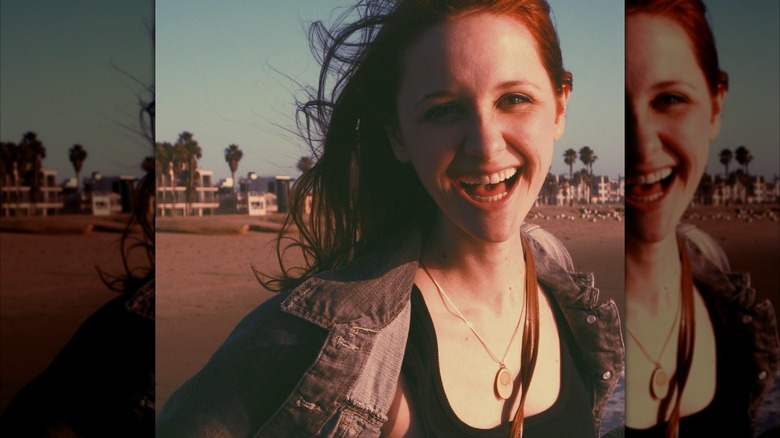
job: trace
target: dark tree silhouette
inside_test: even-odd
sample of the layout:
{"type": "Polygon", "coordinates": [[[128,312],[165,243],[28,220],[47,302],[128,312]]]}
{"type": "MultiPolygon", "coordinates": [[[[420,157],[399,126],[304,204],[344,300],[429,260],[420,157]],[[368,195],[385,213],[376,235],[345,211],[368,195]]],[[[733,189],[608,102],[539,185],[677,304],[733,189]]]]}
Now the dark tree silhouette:
{"type": "Polygon", "coordinates": [[[724,178],[728,178],[729,173],[728,170],[729,165],[733,158],[733,154],[731,150],[727,148],[721,150],[719,155],[720,159],[720,163],[725,166],[725,171],[724,178]]]}
{"type": "Polygon", "coordinates": [[[229,167],[231,173],[231,177],[233,181],[234,191],[236,186],[235,173],[238,169],[238,165],[243,156],[243,153],[238,145],[232,144],[224,150],[225,160],[229,167]]]}
{"type": "Polygon", "coordinates": [[[41,141],[37,138],[37,134],[32,131],[28,131],[23,137],[19,145],[25,168],[26,180],[30,187],[30,201],[32,205],[32,215],[37,214],[37,203],[40,197],[40,189],[42,177],[42,161],[46,156],[46,149],[41,141]]]}
{"type": "Polygon", "coordinates": [[[308,156],[304,156],[299,159],[299,160],[296,165],[297,169],[302,173],[306,172],[307,171],[313,167],[314,163],[312,157],[308,156]]]}
{"type": "Polygon", "coordinates": [[[586,145],[581,148],[579,152],[579,156],[581,161],[585,166],[585,170],[587,171],[587,175],[583,175],[586,179],[587,191],[587,203],[590,203],[592,178],[592,164],[596,161],[597,157],[594,152],[590,147],[586,145]]]}
{"type": "Polygon", "coordinates": [[[749,164],[753,159],[753,157],[749,150],[744,146],[738,146],[735,151],[735,157],[737,162],[743,167],[745,174],[749,176],[749,164]]]}
{"type": "Polygon", "coordinates": [[[175,155],[180,163],[186,168],[185,181],[186,190],[187,212],[189,214],[191,209],[191,205],[194,200],[196,180],[197,178],[197,160],[202,157],[202,150],[192,133],[185,131],[180,134],[175,146],[175,155]]]}
{"type": "Polygon", "coordinates": [[[76,176],[77,187],[77,191],[80,191],[80,173],[82,169],[83,163],[86,159],[88,154],[81,144],[75,144],[69,151],[69,159],[73,166],[76,176]]]}

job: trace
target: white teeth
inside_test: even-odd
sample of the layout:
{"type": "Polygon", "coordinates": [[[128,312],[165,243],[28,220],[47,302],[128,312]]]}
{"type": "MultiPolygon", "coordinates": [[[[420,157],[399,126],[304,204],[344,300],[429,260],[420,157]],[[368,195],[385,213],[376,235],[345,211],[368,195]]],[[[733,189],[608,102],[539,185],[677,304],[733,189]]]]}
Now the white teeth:
{"type": "Polygon", "coordinates": [[[472,198],[473,199],[479,202],[495,202],[500,200],[507,196],[507,192],[503,192],[503,193],[496,195],[487,197],[477,196],[471,196],[472,198]]]}
{"type": "Polygon", "coordinates": [[[459,180],[463,183],[472,185],[479,184],[485,185],[490,184],[496,184],[500,182],[504,181],[510,178],[516,174],[518,168],[509,168],[511,169],[506,169],[499,172],[488,175],[472,176],[462,176],[459,180]]]}
{"type": "Polygon", "coordinates": [[[631,177],[626,177],[626,184],[650,184],[655,183],[664,179],[668,177],[672,173],[672,169],[667,167],[647,174],[638,175],[631,177]]]}
{"type": "Polygon", "coordinates": [[[660,198],[663,194],[662,192],[658,192],[650,195],[644,196],[639,196],[635,195],[629,196],[630,199],[635,202],[651,202],[656,200],[660,198]]]}

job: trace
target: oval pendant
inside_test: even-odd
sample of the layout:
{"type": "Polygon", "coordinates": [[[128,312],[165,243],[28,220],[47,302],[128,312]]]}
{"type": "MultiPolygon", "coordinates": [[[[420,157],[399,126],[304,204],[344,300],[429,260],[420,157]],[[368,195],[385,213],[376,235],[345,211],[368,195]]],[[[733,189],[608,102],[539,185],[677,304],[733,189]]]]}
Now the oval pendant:
{"type": "Polygon", "coordinates": [[[651,375],[650,382],[650,394],[653,399],[657,400],[665,398],[668,392],[668,387],[669,379],[665,371],[657,364],[651,375]]]}
{"type": "Polygon", "coordinates": [[[508,369],[503,365],[498,371],[496,375],[495,382],[495,391],[497,396],[504,400],[508,400],[512,396],[513,388],[513,379],[511,374],[508,369]]]}

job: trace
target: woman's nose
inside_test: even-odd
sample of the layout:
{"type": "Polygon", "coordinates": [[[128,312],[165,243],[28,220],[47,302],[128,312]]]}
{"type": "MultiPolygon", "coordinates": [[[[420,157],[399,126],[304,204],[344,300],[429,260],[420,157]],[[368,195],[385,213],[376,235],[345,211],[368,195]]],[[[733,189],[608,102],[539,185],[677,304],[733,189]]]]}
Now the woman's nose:
{"type": "Polygon", "coordinates": [[[653,122],[649,115],[642,111],[638,111],[627,101],[625,105],[626,110],[625,115],[626,155],[627,164],[633,164],[643,161],[653,154],[657,149],[661,147],[661,143],[653,122]]]}
{"type": "Polygon", "coordinates": [[[465,141],[464,150],[467,154],[484,158],[489,158],[494,156],[501,151],[506,148],[502,125],[488,115],[476,115],[473,120],[465,141]]]}

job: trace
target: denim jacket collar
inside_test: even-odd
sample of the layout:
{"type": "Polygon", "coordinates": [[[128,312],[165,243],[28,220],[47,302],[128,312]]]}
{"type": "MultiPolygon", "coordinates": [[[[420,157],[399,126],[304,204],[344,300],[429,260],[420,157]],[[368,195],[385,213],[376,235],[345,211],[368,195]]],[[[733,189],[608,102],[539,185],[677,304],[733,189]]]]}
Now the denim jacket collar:
{"type": "MultiPolygon", "coordinates": [[[[318,361],[303,378],[285,406],[265,426],[260,432],[282,431],[291,424],[305,425],[308,433],[327,436],[337,430],[364,430],[358,436],[375,436],[386,418],[398,378],[409,326],[410,297],[422,245],[422,234],[416,226],[401,232],[384,247],[361,258],[340,269],[319,274],[303,283],[289,294],[281,304],[281,310],[309,321],[328,330],[329,334],[318,361]],[[329,377],[323,382],[321,376],[329,377]]],[[[524,226],[521,232],[530,240],[538,279],[548,294],[559,306],[572,332],[584,366],[583,376],[591,385],[595,431],[599,426],[601,413],[623,370],[623,343],[616,303],[610,301],[598,304],[598,290],[594,287],[592,274],[569,273],[551,252],[561,251],[560,243],[538,227],[524,226]],[[557,247],[540,243],[551,239],[557,242],[557,247]]]]}
{"type": "MultiPolygon", "coordinates": [[[[418,227],[405,230],[380,249],[370,253],[339,269],[322,273],[309,279],[296,288],[282,304],[282,309],[326,329],[335,324],[353,323],[365,328],[379,330],[394,320],[409,300],[422,248],[422,236],[418,227]],[[344,297],[360,297],[360,300],[344,300],[344,297]]],[[[586,310],[596,308],[600,292],[594,286],[594,279],[591,273],[569,273],[535,238],[530,240],[538,280],[553,296],[563,308],[586,310]]]]}

